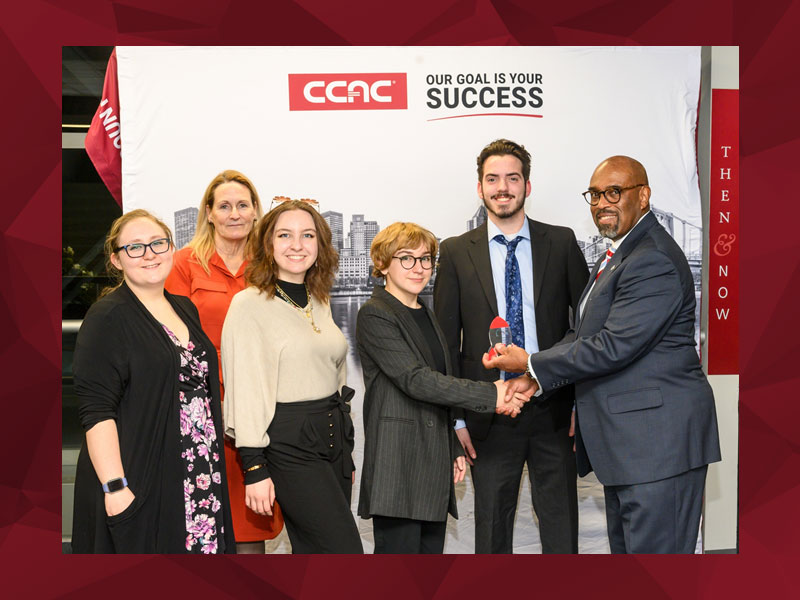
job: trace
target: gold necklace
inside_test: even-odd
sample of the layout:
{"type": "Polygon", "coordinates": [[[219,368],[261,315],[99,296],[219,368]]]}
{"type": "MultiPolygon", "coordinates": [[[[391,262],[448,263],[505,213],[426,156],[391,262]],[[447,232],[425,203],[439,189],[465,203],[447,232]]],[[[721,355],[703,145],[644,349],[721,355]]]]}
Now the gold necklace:
{"type": "Polygon", "coordinates": [[[307,307],[304,308],[299,305],[276,283],[275,287],[282,299],[289,303],[306,316],[310,321],[311,326],[315,333],[321,333],[321,329],[315,324],[312,311],[313,306],[310,294],[308,290],[308,286],[304,284],[307,297],[307,307]]]}

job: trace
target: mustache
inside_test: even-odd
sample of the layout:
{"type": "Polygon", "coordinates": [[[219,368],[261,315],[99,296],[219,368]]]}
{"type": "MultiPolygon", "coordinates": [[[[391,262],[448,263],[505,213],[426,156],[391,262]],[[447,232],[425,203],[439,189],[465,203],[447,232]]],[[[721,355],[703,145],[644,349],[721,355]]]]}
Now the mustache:
{"type": "Polygon", "coordinates": [[[499,194],[492,195],[490,199],[507,198],[515,198],[515,195],[507,193],[497,193],[499,194]]]}
{"type": "Polygon", "coordinates": [[[601,210],[596,212],[595,214],[595,218],[605,215],[617,216],[618,214],[616,211],[608,209],[603,209],[601,210]]]}

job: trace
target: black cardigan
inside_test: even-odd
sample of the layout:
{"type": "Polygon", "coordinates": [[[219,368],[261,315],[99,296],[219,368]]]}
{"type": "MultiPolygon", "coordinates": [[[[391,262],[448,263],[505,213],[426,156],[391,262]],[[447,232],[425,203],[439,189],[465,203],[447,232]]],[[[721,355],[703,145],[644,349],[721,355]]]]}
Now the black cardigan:
{"type": "MultiPolygon", "coordinates": [[[[79,416],[85,431],[103,420],[116,419],[122,462],[129,485],[136,498],[120,515],[106,517],[102,487],[89,458],[85,442],[79,456],[76,477],[72,545],[74,553],[185,553],[186,536],[183,487],[184,471],[181,456],[179,427],[178,382],[179,358],[173,343],[156,320],[127,286],[123,285],[97,302],[89,309],[79,332],[73,362],[75,389],[79,402],[79,416]]],[[[191,340],[206,352],[213,419],[219,441],[220,455],[224,455],[217,353],[213,345],[201,328],[197,310],[188,298],[172,295],[165,291],[164,295],[189,329],[191,340]]],[[[220,542],[224,539],[226,553],[236,553],[227,486],[223,485],[221,521],[217,524],[220,542]]],[[[221,466],[222,481],[227,482],[224,460],[221,466]]]]}

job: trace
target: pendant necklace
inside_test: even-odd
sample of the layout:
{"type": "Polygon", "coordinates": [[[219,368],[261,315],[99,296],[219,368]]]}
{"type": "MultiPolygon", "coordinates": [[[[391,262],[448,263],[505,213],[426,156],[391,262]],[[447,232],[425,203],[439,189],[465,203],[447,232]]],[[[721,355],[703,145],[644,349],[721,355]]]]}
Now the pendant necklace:
{"type": "Polygon", "coordinates": [[[312,312],[313,306],[311,297],[308,290],[308,286],[304,284],[307,297],[307,307],[304,308],[297,304],[276,282],[275,287],[281,298],[305,315],[306,318],[310,320],[310,323],[315,333],[321,333],[321,329],[315,324],[312,312]]]}

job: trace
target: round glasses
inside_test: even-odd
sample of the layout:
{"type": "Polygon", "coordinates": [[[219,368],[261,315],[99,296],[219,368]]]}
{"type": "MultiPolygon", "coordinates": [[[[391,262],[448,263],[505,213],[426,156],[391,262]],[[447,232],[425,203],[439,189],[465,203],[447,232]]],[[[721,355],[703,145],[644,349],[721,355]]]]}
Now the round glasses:
{"type": "Polygon", "coordinates": [[[415,257],[411,255],[405,255],[401,256],[393,256],[392,259],[398,259],[402,267],[407,270],[412,270],[418,261],[424,270],[430,270],[433,266],[433,257],[430,255],[424,255],[420,257],[415,257]]]}
{"type": "Polygon", "coordinates": [[[620,187],[614,186],[601,191],[591,190],[582,193],[582,195],[588,204],[595,207],[599,202],[601,196],[604,196],[609,203],[615,204],[621,199],[622,192],[646,185],[648,184],[636,184],[636,185],[625,187],[620,187]]]}
{"type": "Polygon", "coordinates": [[[114,250],[116,253],[123,249],[130,258],[139,258],[145,255],[147,248],[150,248],[154,254],[162,254],[169,250],[171,243],[171,239],[166,237],[157,239],[147,244],[139,243],[134,243],[119,247],[114,250]]]}

